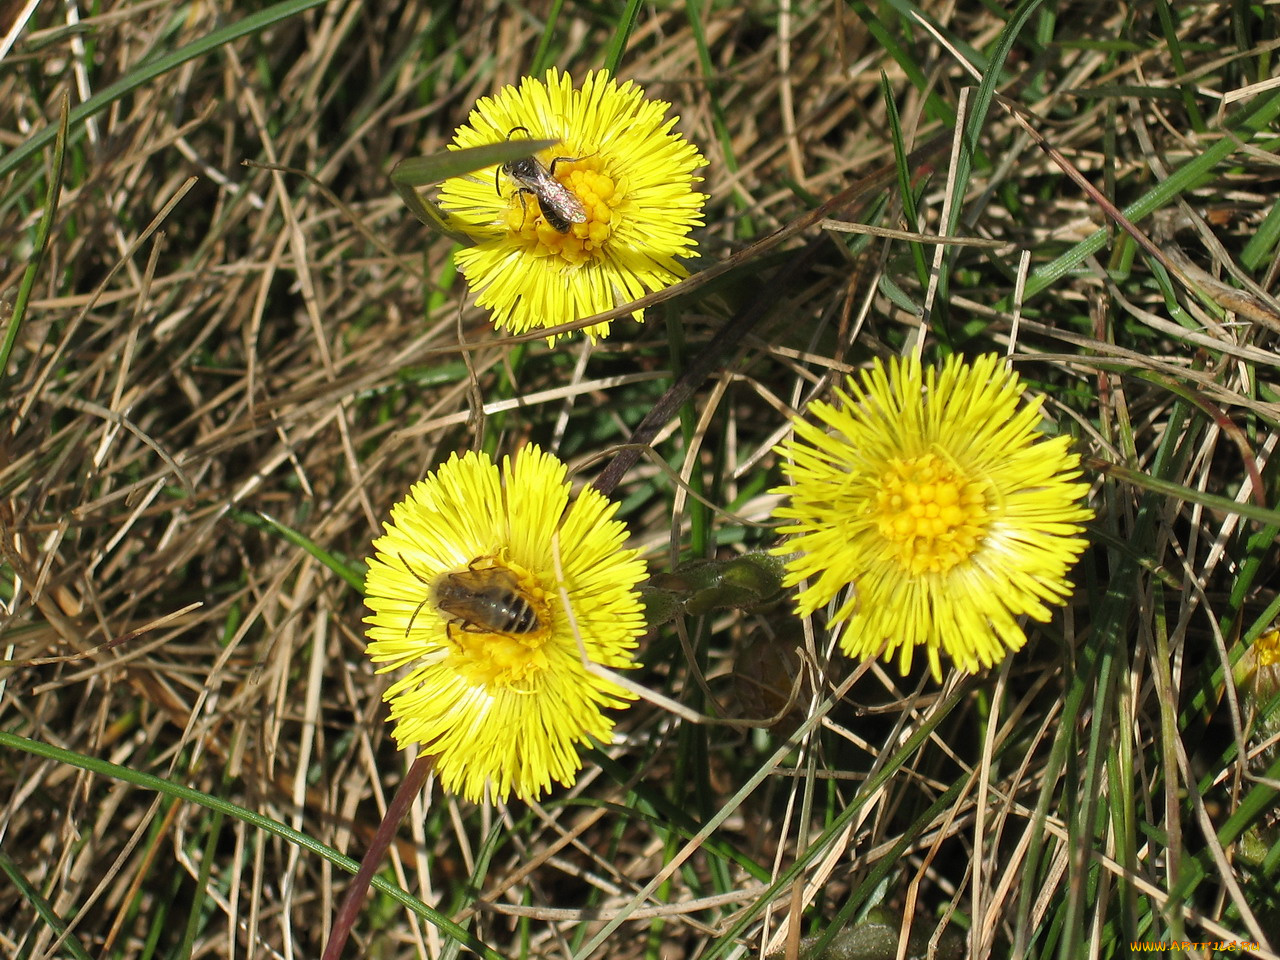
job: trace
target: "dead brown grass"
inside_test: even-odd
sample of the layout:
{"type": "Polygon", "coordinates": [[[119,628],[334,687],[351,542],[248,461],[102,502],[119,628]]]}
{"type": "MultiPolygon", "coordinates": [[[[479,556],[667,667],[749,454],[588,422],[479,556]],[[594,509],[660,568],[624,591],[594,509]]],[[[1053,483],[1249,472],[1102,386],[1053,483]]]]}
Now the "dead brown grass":
{"type": "MultiPolygon", "coordinates": [[[[579,463],[623,443],[672,371],[664,324],[629,325],[585,363],[582,344],[530,344],[517,360],[452,278],[446,243],[428,241],[391,190],[386,173],[399,158],[441,148],[478,98],[528,72],[544,12],[483,0],[328,4],[184,64],[74,129],[54,233],[3,384],[0,491],[6,646],[0,728],[222,796],[358,857],[404,767],[385,731],[380,679],[364,659],[359,591],[260,517],[299,532],[357,573],[389,505],[449,452],[487,440],[506,453],[533,438],[579,463]],[[302,177],[243,165],[246,160],[307,170],[342,202],[340,206],[302,177]]],[[[1146,267],[1108,281],[1094,260],[1011,319],[1022,248],[1041,265],[1106,222],[1004,112],[993,107],[985,135],[989,157],[961,198],[948,188],[944,157],[921,204],[932,232],[945,202],[965,202],[959,233],[1005,244],[961,253],[962,275],[924,321],[895,298],[928,299],[900,241],[853,250],[833,242],[695,404],[703,423],[687,436],[674,421],[654,446],[734,513],[760,525],[771,503],[757,481],[785,419],[820,379],[894,351],[922,325],[957,348],[1014,349],[1098,458],[1152,470],[1165,429],[1186,430],[1188,469],[1172,479],[1208,493],[1239,494],[1244,449],[1267,475],[1276,411],[1271,251],[1248,270],[1234,268],[1274,197],[1274,157],[1245,150],[1207,176],[1160,240],[1260,303],[1250,329],[1225,326],[1189,294],[1174,324],[1146,267]],[[1243,447],[1181,421],[1163,376],[1245,421],[1243,447]]],[[[0,764],[2,850],[94,957],[176,956],[193,912],[191,957],[317,957],[346,874],[247,824],[52,760],[7,750],[0,764]]],[[[710,158],[704,255],[715,261],[778,226],[893,157],[879,84],[885,70],[912,143],[937,131],[915,86],[850,6],[724,5],[705,14],[709,74],[681,6],[644,7],[621,72],[677,106],[683,131],[710,158]]],[[[506,954],[566,957],[663,867],[684,836],[606,805],[637,801],[590,764],[570,803],[479,812],[437,792],[408,820],[394,858],[396,880],[506,954]],[[481,844],[502,837],[484,868],[481,844]]],[[[922,883],[930,929],[951,903],[976,914],[974,955],[1000,955],[1014,943],[1021,848],[1071,675],[1062,658],[1087,639],[1068,615],[1063,648],[1044,641],[993,683],[1016,723],[975,744],[975,697],[942,735],[958,764],[933,760],[893,781],[825,861],[775,904],[772,931],[748,930],[758,951],[793,906],[827,918],[904,833],[903,817],[1010,740],[1026,762],[999,770],[989,795],[968,792],[909,849],[885,899],[898,907],[922,883]],[[977,899],[970,898],[975,804],[998,804],[1001,826],[981,853],[977,899]]],[[[1159,34],[1137,5],[1078,3],[1061,10],[1056,44],[1017,46],[1005,91],[1042,117],[1044,134],[1102,189],[1132,201],[1218,136],[1193,132],[1174,81],[1183,75],[1211,126],[1213,99],[1268,60],[1274,26],[1239,44],[1221,4],[1182,14],[1183,73],[1163,43],[1096,49],[1083,42],[1159,34]],[[1165,99],[1129,93],[1126,86],[1170,90],[1165,99]]],[[[1138,628],[1113,640],[1131,656],[1112,723],[1149,747],[1162,688],[1148,648],[1168,603],[1176,660],[1173,679],[1218,659],[1274,600],[1274,550],[1244,551],[1234,516],[1192,509],[1166,518],[1150,566],[1169,565],[1176,601],[1142,573],[1132,589],[1138,628]],[[1243,563],[1260,563],[1245,597],[1228,601],[1243,563]]],[[[152,57],[245,15],[234,3],[174,5],[121,0],[71,25],[61,6],[39,9],[0,66],[0,144],[7,152],[56,119],[62,95],[80,103],[152,57]]],[[[622,720],[621,777],[660,794],[685,781],[704,789],[684,807],[696,823],[742,786],[745,768],[773,750],[714,728],[690,741],[661,709],[641,705],[622,720]]],[[[764,886],[720,855],[678,872],[664,904],[633,915],[601,950],[608,957],[700,955],[764,886]]],[[[877,667],[854,690],[861,711],[833,714],[809,778],[853,788],[899,735],[877,710],[911,691],[877,667]]],[[[644,459],[617,491],[657,569],[691,523],[680,487],[644,459]]],[[[10,175],[0,213],[0,294],[11,309],[43,203],[50,150],[10,175]]],[[[765,866],[795,860],[797,814],[782,803],[793,777],[780,769],[771,785],[739,803],[723,834],[765,866]]],[[[358,927],[362,956],[439,956],[440,934],[382,901],[358,927]]],[[[698,639],[702,668],[728,676],[740,644],[793,630],[783,610],[722,616],[698,639]]],[[[0,953],[35,958],[67,955],[28,897],[12,882],[0,885],[0,953]]],[[[743,304],[773,292],[742,276],[673,313],[694,351],[743,304]]],[[[557,64],[576,72],[598,65],[613,26],[599,7],[573,6],[556,30],[557,64]]],[[[972,46],[986,49],[1004,23],[979,3],[922,2],[919,6],[972,46]]],[[[971,78],[922,31],[915,52],[930,95],[954,109],[971,78]]],[[[1276,934],[1275,919],[1227,891],[1194,930],[1276,934]]],[[[678,691],[691,669],[672,636],[651,642],[647,683],[678,691]]],[[[1124,541],[1141,491],[1109,489],[1101,529],[1124,541]]],[[[1181,915],[1157,853],[1141,895],[1181,915]]],[[[723,551],[771,542],[767,530],[723,524],[723,551]]],[[[1059,897],[1068,850],[1050,847],[1043,910],[1059,897]]],[[[1153,824],[1165,797],[1154,760],[1138,793],[1153,824]]],[[[1048,811],[1049,834],[1071,830],[1069,805],[1048,811]]],[[[1223,810],[1249,786],[1232,767],[1223,810]]],[[[1106,580],[1083,577],[1100,605],[1106,580]]],[[[903,228],[893,200],[883,225],[903,228]]]]}

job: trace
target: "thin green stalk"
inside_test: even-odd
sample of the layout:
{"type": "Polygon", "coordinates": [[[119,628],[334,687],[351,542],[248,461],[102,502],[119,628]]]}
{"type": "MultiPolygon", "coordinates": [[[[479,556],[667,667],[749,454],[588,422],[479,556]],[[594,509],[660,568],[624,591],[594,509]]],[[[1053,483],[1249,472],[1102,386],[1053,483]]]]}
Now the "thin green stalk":
{"type": "Polygon", "coordinates": [[[54,910],[52,906],[26,878],[11,857],[0,849],[0,873],[7,877],[14,888],[34,909],[44,923],[57,934],[62,946],[76,960],[92,960],[92,956],[80,943],[73,933],[68,932],[66,923],[54,910]]]}
{"type": "Polygon", "coordinates": [[[626,51],[629,40],[635,26],[641,7],[641,0],[628,0],[627,5],[619,18],[605,55],[604,68],[612,75],[616,75],[622,59],[626,51]]]}
{"type": "MultiPolygon", "coordinates": [[[[686,17],[691,29],[698,54],[700,69],[707,87],[712,115],[712,123],[726,168],[732,180],[736,181],[739,167],[734,148],[730,122],[725,114],[719,91],[720,85],[718,81],[719,72],[714,65],[704,23],[706,5],[705,0],[690,0],[685,5],[686,17]]],[[[736,218],[736,229],[741,237],[753,237],[757,231],[749,214],[736,218]]],[[[750,198],[740,187],[734,186],[734,197],[744,210],[749,209],[750,198]]]]}
{"type": "MultiPolygon", "coordinates": [[[[919,214],[911,182],[912,173],[907,160],[907,149],[897,108],[887,75],[882,71],[880,77],[882,98],[885,103],[894,151],[894,159],[898,177],[899,195],[907,231],[919,230],[919,214]]],[[[929,280],[929,267],[922,243],[912,240],[908,245],[911,252],[921,287],[927,287],[929,280]]]]}
{"type": "Polygon", "coordinates": [[[530,63],[528,72],[530,76],[537,77],[544,75],[548,68],[554,64],[551,49],[557,26],[564,4],[564,0],[552,0],[535,53],[530,63]]]}
{"type": "Polygon", "coordinates": [[[60,111],[60,121],[56,131],[53,155],[53,167],[49,181],[44,212],[37,226],[34,249],[22,276],[12,312],[6,327],[3,341],[0,345],[0,384],[4,380],[7,364],[21,328],[28,302],[45,255],[53,224],[55,220],[61,194],[69,118],[69,100],[64,94],[60,111]]]}

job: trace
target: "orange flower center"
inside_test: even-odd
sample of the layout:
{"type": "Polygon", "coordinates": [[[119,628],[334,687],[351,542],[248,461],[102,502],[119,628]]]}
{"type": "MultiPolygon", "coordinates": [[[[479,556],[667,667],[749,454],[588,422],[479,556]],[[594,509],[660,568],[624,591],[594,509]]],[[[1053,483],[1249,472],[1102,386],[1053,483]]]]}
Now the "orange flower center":
{"type": "Polygon", "coordinates": [[[876,498],[876,525],[898,561],[909,574],[943,573],[972,556],[978,548],[989,524],[989,515],[982,487],[952,465],[932,453],[917,458],[891,461],[889,469],[882,475],[876,498]]]}
{"type": "Polygon", "coordinates": [[[555,162],[554,174],[550,172],[550,158],[547,169],[552,180],[567,192],[569,202],[552,192],[528,188],[511,190],[506,220],[508,229],[532,248],[534,256],[557,256],[574,265],[598,258],[602,247],[612,234],[617,187],[613,179],[602,171],[603,162],[595,154],[555,162]],[[572,217],[584,215],[585,219],[575,223],[572,217]],[[545,214],[549,206],[552,216],[551,222],[545,214]],[[567,226],[562,233],[556,226],[567,226]]]}

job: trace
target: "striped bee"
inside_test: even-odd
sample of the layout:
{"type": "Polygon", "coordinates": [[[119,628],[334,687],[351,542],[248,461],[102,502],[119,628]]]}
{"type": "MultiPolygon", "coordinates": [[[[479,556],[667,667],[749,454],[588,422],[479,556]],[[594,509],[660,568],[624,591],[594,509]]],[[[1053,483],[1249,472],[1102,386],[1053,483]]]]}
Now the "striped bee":
{"type": "Polygon", "coordinates": [[[445,574],[436,581],[434,588],[434,600],[439,609],[450,616],[463,630],[511,635],[529,634],[540,629],[541,623],[528,597],[521,591],[515,574],[507,568],[499,566],[477,569],[474,560],[468,570],[445,574]]]}

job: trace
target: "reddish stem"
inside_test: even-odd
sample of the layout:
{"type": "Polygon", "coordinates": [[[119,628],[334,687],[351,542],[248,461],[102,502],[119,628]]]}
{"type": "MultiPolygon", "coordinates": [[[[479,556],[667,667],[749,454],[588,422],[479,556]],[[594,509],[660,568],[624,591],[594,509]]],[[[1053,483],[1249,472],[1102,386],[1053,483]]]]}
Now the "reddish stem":
{"type": "Polygon", "coordinates": [[[348,888],[334,920],[334,924],[322,956],[322,960],[338,960],[361,908],[372,879],[393,839],[400,822],[434,766],[435,755],[424,755],[418,757],[408,771],[396,791],[383,819],[361,861],[359,869],[348,888]]]}

